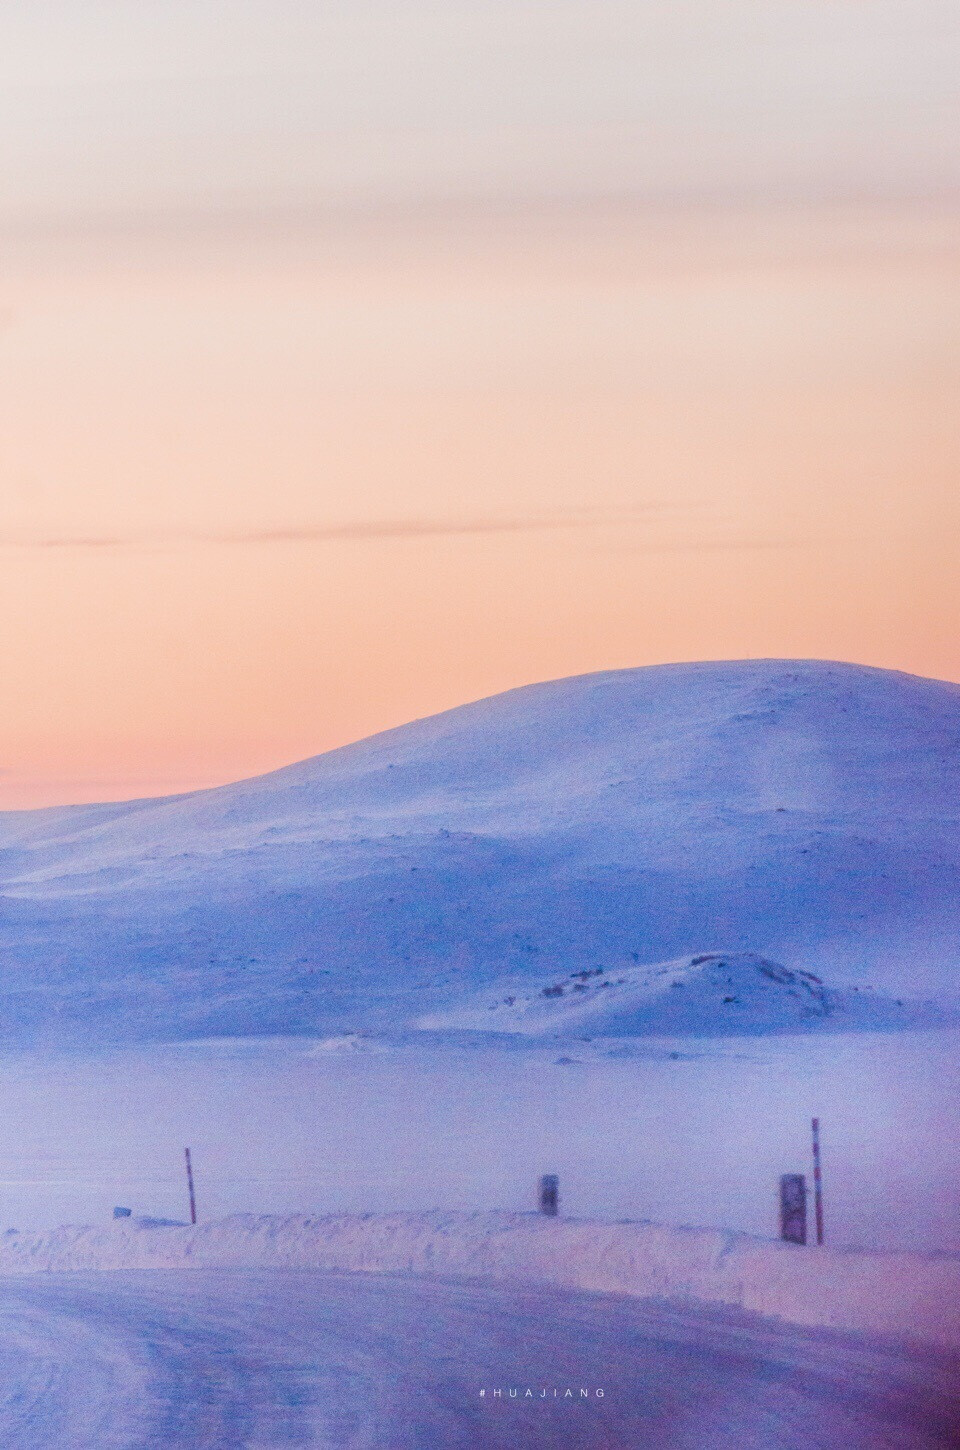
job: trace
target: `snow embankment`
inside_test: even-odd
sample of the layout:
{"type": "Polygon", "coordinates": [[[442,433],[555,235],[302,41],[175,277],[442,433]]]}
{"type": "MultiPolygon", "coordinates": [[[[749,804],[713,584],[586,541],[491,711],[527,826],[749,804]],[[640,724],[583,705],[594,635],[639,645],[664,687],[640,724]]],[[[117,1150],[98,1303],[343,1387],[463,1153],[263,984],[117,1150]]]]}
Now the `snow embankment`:
{"type": "Polygon", "coordinates": [[[960,1257],[804,1248],[722,1231],[629,1222],[611,1224],[520,1213],[433,1212],[311,1217],[237,1216],[197,1226],[155,1226],[138,1220],[101,1227],[65,1227],[33,1236],[10,1230],[0,1237],[0,1273],[161,1268],[298,1268],[355,1272],[392,1272],[548,1283],[575,1289],[732,1306],[799,1324],[898,1336],[960,1350],[960,1257]]]}

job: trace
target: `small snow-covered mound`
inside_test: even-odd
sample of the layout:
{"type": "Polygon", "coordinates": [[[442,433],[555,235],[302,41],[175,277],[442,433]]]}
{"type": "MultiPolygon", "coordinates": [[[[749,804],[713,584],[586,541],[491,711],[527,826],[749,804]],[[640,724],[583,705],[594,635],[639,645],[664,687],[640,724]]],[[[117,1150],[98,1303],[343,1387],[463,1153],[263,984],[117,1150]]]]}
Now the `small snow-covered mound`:
{"type": "Polygon", "coordinates": [[[608,971],[602,967],[583,968],[564,975],[500,983],[457,1010],[425,1016],[418,1025],[427,1030],[452,1029],[546,1035],[634,1036],[639,1035],[729,1035],[788,1031],[934,1025],[954,1016],[932,1005],[888,998],[866,990],[831,991],[817,975],[778,964],[752,953],[707,953],[651,965],[635,965],[608,971]]]}
{"type": "Polygon", "coordinates": [[[728,1305],[802,1324],[893,1335],[960,1349],[960,1257],[898,1253],[870,1253],[808,1248],[713,1229],[672,1227],[642,1222],[606,1223],[519,1213],[430,1212],[308,1217],[239,1216],[194,1227],[148,1227],[130,1220],[100,1228],[68,1227],[33,1236],[9,1230],[0,1237],[0,1274],[156,1268],[298,1268],[356,1272],[385,1272],[547,1283],[600,1292],[728,1305]]]}

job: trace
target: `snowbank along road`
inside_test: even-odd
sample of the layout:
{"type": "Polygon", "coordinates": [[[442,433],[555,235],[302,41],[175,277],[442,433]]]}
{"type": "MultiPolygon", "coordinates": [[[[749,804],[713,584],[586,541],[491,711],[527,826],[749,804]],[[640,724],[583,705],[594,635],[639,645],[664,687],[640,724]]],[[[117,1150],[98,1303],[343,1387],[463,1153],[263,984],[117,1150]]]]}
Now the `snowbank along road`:
{"type": "Polygon", "coordinates": [[[577,1447],[581,1450],[796,1450],[944,1450],[960,1444],[960,1379],[957,1361],[827,1331],[790,1330],[756,1318],[546,1289],[379,1275],[340,1275],[307,1271],[162,1270],[7,1277],[0,1306],[0,1443],[8,1450],[276,1450],[282,1447],[331,1447],[335,1450],[456,1450],[460,1447],[577,1447]]]}

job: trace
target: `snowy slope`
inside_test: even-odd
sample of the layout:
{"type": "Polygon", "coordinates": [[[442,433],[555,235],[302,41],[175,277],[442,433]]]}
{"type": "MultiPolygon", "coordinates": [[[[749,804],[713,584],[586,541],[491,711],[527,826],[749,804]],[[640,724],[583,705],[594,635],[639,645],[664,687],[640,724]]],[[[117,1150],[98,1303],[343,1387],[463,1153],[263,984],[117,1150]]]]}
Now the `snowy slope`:
{"type": "Polygon", "coordinates": [[[304,1032],[396,1026],[452,1009],[505,980],[555,978],[601,966],[608,972],[711,953],[751,953],[838,986],[869,985],[897,996],[960,995],[960,807],[960,687],[841,664],[770,661],[667,666],[600,674],[533,686],[437,716],[257,779],[169,800],[9,814],[0,817],[0,1041],[95,1034],[127,1037],[304,1032]]]}

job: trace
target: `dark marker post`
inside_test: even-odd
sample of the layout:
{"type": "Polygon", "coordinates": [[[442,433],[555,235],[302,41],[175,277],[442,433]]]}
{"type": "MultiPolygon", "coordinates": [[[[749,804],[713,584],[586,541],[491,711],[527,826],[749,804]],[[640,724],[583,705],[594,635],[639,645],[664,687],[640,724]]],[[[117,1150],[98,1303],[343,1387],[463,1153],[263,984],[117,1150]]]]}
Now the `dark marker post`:
{"type": "Polygon", "coordinates": [[[822,1246],[824,1242],[824,1224],[821,1161],[820,1148],[820,1119],[816,1116],[812,1121],[812,1129],[815,1213],[816,1241],[818,1245],[822,1246]]]}
{"type": "Polygon", "coordinates": [[[185,1148],[185,1158],[187,1179],[189,1196],[190,1219],[191,1225],[196,1225],[197,1220],[194,1185],[190,1147],[185,1148]]]}

